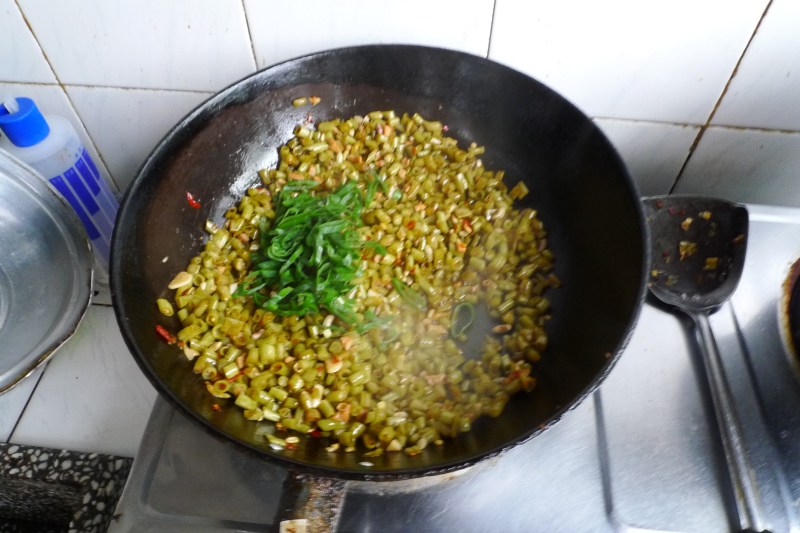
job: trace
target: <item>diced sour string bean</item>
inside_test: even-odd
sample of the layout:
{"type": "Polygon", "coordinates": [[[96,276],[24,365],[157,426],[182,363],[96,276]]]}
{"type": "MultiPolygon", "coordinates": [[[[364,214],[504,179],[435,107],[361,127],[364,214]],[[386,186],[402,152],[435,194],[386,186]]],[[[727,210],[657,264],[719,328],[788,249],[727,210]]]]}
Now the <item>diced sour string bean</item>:
{"type": "Polygon", "coordinates": [[[443,124],[414,115],[397,116],[393,111],[376,111],[364,116],[297,127],[294,138],[280,148],[277,168],[260,171],[263,186],[250,189],[237,205],[226,212],[224,224],[206,223],[209,238],[201,251],[168,285],[175,290],[174,307],[163,297],[156,303],[163,314],[181,320],[176,339],[213,396],[240,407],[248,420],[269,422],[266,443],[275,448],[291,447],[298,441],[290,432],[330,438],[329,452],[361,452],[367,457],[402,451],[411,456],[470,429],[479,416],[499,417],[512,394],[533,389],[532,366],[547,347],[548,289],[559,285],[542,223],[533,210],[512,205],[529,193],[522,181],[508,191],[501,172],[485,169],[480,159],[484,149],[474,144],[465,149],[443,134],[443,124]],[[459,346],[472,326],[477,305],[485,306],[497,323],[476,359],[467,359],[459,346]]]}

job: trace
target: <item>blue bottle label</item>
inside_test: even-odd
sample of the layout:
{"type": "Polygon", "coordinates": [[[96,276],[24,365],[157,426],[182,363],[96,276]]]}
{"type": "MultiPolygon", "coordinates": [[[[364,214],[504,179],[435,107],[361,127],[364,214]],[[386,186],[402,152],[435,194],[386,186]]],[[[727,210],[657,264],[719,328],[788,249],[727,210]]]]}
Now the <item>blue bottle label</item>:
{"type": "Polygon", "coordinates": [[[68,202],[74,209],[85,228],[90,239],[93,240],[100,238],[100,234],[96,227],[93,223],[89,213],[87,213],[82,204],[74,194],[63,177],[60,175],[49,180],[50,182],[68,202]]]}
{"type": "Polygon", "coordinates": [[[92,173],[85,161],[84,157],[80,157],[75,164],[75,167],[81,176],[84,182],[95,196],[100,194],[100,186],[96,177],[92,173]]]}
{"type": "Polygon", "coordinates": [[[90,215],[95,215],[100,209],[93,194],[87,187],[84,181],[80,177],[74,166],[65,172],[62,176],[64,177],[78,197],[90,215]]]}
{"type": "Polygon", "coordinates": [[[82,148],[80,155],[74,165],[62,174],[54,177],[49,180],[52,184],[74,209],[85,228],[88,236],[96,250],[103,258],[104,262],[107,263],[110,250],[110,245],[113,228],[118,208],[118,202],[111,192],[85,148],[82,148]]]}

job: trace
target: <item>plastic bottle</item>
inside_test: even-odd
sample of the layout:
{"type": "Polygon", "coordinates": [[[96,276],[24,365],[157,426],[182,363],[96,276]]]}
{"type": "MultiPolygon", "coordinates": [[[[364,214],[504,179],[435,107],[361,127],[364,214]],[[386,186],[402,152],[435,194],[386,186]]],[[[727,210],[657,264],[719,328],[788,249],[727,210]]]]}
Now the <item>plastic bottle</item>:
{"type": "Polygon", "coordinates": [[[51,183],[76,211],[92,244],[95,257],[95,280],[102,284],[107,284],[111,238],[119,203],[86,150],[72,125],[64,118],[54,115],[43,116],[31,98],[6,98],[0,105],[0,129],[4,135],[0,140],[0,147],[32,167],[51,183]]]}

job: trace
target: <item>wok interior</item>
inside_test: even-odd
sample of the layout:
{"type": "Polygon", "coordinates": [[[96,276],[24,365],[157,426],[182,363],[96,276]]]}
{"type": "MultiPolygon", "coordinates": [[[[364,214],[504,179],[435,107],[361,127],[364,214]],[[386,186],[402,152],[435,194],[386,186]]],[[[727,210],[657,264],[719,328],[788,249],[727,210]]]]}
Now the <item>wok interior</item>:
{"type": "Polygon", "coordinates": [[[113,245],[112,282],[115,309],[124,337],[138,363],[163,395],[212,431],[266,456],[281,457],[300,467],[341,477],[387,479],[439,473],[463,467],[534,435],[580,401],[606,375],[629,333],[641,304],[647,260],[645,230],[636,193],[619,158],[600,131],[568,102],[536,81],[484,59],[448,51],[402,46],[381,46],[339,50],[306,57],[259,72],[213,97],[175,127],[146,161],[123,202],[113,245]],[[509,185],[524,179],[531,191],[526,201],[538,210],[549,232],[549,245],[556,255],[556,271],[564,286],[549,293],[553,316],[548,328],[551,344],[538,368],[539,383],[533,394],[514,397],[500,418],[479,420],[472,431],[412,458],[398,452],[369,460],[375,465],[365,469],[359,453],[327,453],[324,439],[305,439],[295,451],[271,450],[262,434],[265,426],[244,420],[240,409],[210,396],[189,363],[174,346],[167,346],[154,333],[155,323],[176,329],[178,323],[160,315],[154,300],[171,296],[166,284],[200,250],[205,219],[220,221],[224,212],[258,179],[256,171],[277,162],[277,148],[291,137],[293,128],[311,114],[316,121],[389,109],[442,121],[462,144],[473,142],[486,146],[485,167],[505,170],[509,185]],[[314,95],[322,98],[318,106],[292,107],[293,98],[314,95]],[[193,209],[186,200],[187,191],[200,201],[201,209],[193,209]],[[215,402],[224,407],[218,412],[211,408],[215,402]]]}

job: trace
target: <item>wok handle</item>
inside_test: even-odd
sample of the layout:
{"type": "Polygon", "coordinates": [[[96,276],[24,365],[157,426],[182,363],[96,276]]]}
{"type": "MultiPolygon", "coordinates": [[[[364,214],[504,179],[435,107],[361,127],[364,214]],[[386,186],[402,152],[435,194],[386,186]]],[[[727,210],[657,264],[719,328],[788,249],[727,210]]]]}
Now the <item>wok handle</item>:
{"type": "Polygon", "coordinates": [[[740,423],[735,410],[731,389],[726,377],[721,357],[709,321],[708,312],[690,313],[700,338],[702,354],[716,418],[723,446],[728,471],[734,494],[739,523],[741,531],[760,532],[765,530],[764,514],[754,472],[750,465],[745,447],[740,423]]]}

